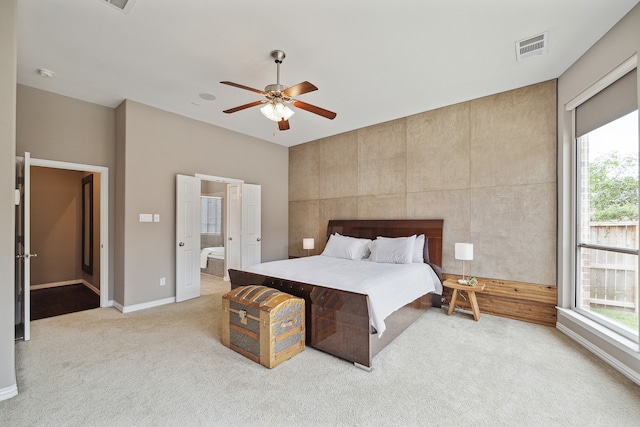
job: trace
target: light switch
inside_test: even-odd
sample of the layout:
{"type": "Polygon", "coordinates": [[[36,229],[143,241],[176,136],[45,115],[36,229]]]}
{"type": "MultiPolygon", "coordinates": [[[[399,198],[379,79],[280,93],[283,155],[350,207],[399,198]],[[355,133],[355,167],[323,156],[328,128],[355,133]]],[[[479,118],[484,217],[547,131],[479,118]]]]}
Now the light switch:
{"type": "Polygon", "coordinates": [[[154,214],[153,218],[153,222],[160,222],[160,215],[158,214],[154,214]]]}
{"type": "Polygon", "coordinates": [[[152,214],[140,214],[140,222],[152,222],[152,214]]]}

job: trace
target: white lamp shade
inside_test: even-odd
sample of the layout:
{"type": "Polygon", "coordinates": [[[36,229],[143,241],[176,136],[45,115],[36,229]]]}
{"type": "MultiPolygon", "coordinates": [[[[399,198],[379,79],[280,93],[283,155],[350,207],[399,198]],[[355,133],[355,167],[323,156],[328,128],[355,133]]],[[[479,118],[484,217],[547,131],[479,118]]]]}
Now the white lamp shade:
{"type": "Polygon", "coordinates": [[[303,249],[309,250],[314,249],[314,238],[303,238],[303,249]]]}
{"type": "Polygon", "coordinates": [[[455,243],[455,259],[460,260],[473,260],[473,244],[467,243],[455,243]]]}
{"type": "Polygon", "coordinates": [[[266,103],[260,110],[264,116],[273,121],[280,122],[282,119],[287,120],[295,113],[291,108],[281,102],[276,101],[266,103]]]}

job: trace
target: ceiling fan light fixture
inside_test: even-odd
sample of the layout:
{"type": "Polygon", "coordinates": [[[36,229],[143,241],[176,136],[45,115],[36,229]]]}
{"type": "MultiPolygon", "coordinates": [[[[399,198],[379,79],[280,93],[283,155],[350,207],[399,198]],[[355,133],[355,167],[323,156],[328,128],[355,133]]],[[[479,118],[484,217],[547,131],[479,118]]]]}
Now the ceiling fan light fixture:
{"type": "Polygon", "coordinates": [[[283,120],[287,120],[296,113],[289,107],[283,103],[279,101],[273,101],[265,104],[260,110],[263,115],[267,118],[275,122],[279,122],[283,120]]]}

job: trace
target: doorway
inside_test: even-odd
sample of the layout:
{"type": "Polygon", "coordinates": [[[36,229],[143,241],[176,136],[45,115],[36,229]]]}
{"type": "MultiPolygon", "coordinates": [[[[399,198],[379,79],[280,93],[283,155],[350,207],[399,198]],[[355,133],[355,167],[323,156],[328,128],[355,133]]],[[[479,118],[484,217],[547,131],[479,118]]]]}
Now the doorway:
{"type": "Polygon", "coordinates": [[[226,252],[225,236],[226,224],[226,219],[225,210],[226,202],[227,184],[213,181],[202,180],[201,184],[200,207],[201,211],[200,232],[200,265],[201,273],[215,276],[221,279],[225,278],[226,252]]]}
{"type": "Polygon", "coordinates": [[[194,175],[203,182],[220,183],[226,185],[225,222],[224,228],[225,248],[225,258],[224,279],[229,281],[228,270],[247,267],[261,262],[261,186],[257,184],[247,184],[242,180],[199,174],[194,175]]]}
{"type": "MultiPolygon", "coordinates": [[[[91,263],[94,275],[98,278],[99,282],[94,281],[95,293],[99,293],[99,307],[106,307],[110,305],[109,290],[108,225],[108,168],[104,167],[30,158],[30,153],[25,153],[24,158],[18,158],[17,162],[23,166],[16,169],[22,172],[19,179],[21,204],[22,209],[18,209],[19,215],[16,221],[17,226],[16,233],[16,256],[20,263],[21,274],[16,274],[16,338],[30,340],[31,300],[31,262],[37,255],[37,251],[31,249],[31,226],[32,220],[31,199],[31,173],[32,166],[56,171],[65,170],[78,172],[81,177],[93,176],[95,185],[92,190],[100,204],[95,204],[94,225],[94,238],[93,253],[98,254],[90,260],[82,254],[91,252],[82,238],[76,239],[76,245],[81,249],[84,242],[86,247],[80,251],[77,262],[86,267],[91,263]]],[[[42,284],[41,288],[51,288],[67,284],[62,280],[57,282],[42,284]]],[[[75,279],[89,281],[81,274],[87,274],[87,267],[75,279]]],[[[83,191],[81,178],[79,184],[81,201],[83,191]]],[[[41,257],[39,261],[45,259],[41,257]]]]}
{"type": "MultiPolygon", "coordinates": [[[[241,214],[236,208],[238,200],[237,193],[233,192],[233,187],[244,184],[244,180],[201,174],[194,175],[202,181],[201,193],[205,196],[210,192],[214,192],[223,197],[223,217],[221,234],[223,239],[220,245],[223,247],[223,255],[224,261],[222,274],[223,280],[229,281],[228,268],[238,268],[240,265],[240,235],[238,231],[241,223],[241,214]]],[[[203,234],[201,229],[201,241],[206,242],[207,236],[203,238],[203,234]]],[[[201,252],[201,258],[205,259],[205,254],[201,252]]],[[[209,259],[205,261],[209,264],[209,259]]],[[[201,262],[201,267],[205,263],[201,262]]]]}
{"type": "Polygon", "coordinates": [[[54,316],[99,307],[100,303],[100,274],[101,266],[98,258],[99,248],[95,247],[99,242],[100,230],[99,205],[100,207],[99,186],[100,175],[90,172],[35,166],[31,166],[31,250],[39,256],[31,261],[30,289],[31,299],[31,320],[54,316]]]}
{"type": "Polygon", "coordinates": [[[224,279],[228,281],[228,269],[240,268],[259,263],[261,259],[261,187],[256,184],[246,184],[241,180],[198,174],[194,177],[177,174],[176,179],[176,302],[200,296],[200,279],[202,262],[201,241],[201,210],[202,180],[226,184],[226,201],[224,235],[224,279]]]}

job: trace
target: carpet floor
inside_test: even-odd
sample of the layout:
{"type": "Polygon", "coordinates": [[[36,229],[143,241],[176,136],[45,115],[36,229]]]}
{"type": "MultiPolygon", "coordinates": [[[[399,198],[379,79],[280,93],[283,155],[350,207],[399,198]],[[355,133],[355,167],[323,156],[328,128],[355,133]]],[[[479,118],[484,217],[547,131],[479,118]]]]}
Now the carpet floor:
{"type": "Polygon", "coordinates": [[[31,320],[36,320],[66,314],[97,308],[100,306],[100,296],[83,284],[68,285],[50,288],[34,290],[31,291],[31,320]]]}
{"type": "Polygon", "coordinates": [[[221,345],[221,296],[230,289],[228,283],[209,279],[200,298],[125,314],[108,307],[33,321],[31,341],[16,343],[16,361],[19,395],[0,403],[0,426],[15,426],[404,426],[615,426],[636,425],[640,419],[640,387],[555,329],[483,314],[478,323],[460,311],[447,317],[445,309],[431,309],[375,358],[372,372],[363,371],[344,361],[311,348],[270,370],[221,345]]]}

